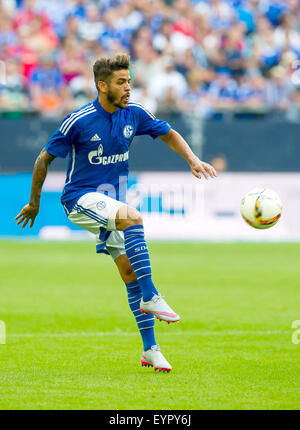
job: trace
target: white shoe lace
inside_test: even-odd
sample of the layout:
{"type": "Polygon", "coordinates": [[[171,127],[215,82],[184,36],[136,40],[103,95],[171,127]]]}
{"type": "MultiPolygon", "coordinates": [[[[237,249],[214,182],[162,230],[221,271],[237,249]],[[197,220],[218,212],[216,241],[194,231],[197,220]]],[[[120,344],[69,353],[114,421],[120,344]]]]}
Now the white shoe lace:
{"type": "Polygon", "coordinates": [[[155,304],[156,303],[165,297],[166,296],[162,296],[159,294],[155,296],[152,298],[152,300],[155,304]]]}
{"type": "Polygon", "coordinates": [[[154,351],[160,351],[160,347],[158,344],[156,345],[151,346],[151,350],[154,351]]]}

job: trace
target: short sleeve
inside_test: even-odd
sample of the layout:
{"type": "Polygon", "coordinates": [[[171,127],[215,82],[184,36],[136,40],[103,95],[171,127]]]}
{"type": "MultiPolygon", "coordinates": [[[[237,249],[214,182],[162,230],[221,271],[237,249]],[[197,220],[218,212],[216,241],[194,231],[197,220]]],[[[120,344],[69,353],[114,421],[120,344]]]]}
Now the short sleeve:
{"type": "Polygon", "coordinates": [[[77,136],[78,137],[78,127],[72,124],[72,115],[70,114],[63,120],[60,126],[54,133],[49,140],[45,146],[45,150],[50,154],[57,157],[65,158],[72,148],[72,146],[76,141],[77,136]]]}
{"type": "Polygon", "coordinates": [[[150,135],[154,139],[158,137],[158,136],[162,136],[169,132],[171,128],[170,124],[165,121],[160,120],[156,118],[153,114],[141,105],[137,104],[132,104],[130,107],[134,109],[136,116],[137,114],[138,122],[137,130],[135,135],[150,135]]]}

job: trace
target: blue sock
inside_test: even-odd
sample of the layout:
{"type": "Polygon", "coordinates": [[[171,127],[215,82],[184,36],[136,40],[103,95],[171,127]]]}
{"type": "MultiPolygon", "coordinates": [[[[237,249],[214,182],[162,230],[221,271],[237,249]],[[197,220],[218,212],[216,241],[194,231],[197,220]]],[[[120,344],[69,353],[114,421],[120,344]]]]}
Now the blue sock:
{"type": "Polygon", "coordinates": [[[136,225],[128,227],[124,230],[125,250],[128,258],[136,275],[142,294],[144,301],[150,301],[154,294],[159,294],[153,283],[151,270],[150,259],[148,250],[146,242],[145,242],[143,225],[136,225]]]}
{"type": "Polygon", "coordinates": [[[142,338],[145,351],[151,348],[151,346],[156,345],[154,333],[154,316],[151,314],[145,314],[141,313],[140,308],[140,302],[142,295],[139,285],[137,281],[130,283],[126,284],[127,291],[128,295],[128,300],[130,308],[135,318],[142,338]]]}

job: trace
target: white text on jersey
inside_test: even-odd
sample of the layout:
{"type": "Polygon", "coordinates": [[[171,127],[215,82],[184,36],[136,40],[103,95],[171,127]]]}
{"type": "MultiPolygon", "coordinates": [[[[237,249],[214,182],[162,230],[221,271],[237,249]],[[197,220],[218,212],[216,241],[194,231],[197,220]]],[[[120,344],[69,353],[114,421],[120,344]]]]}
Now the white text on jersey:
{"type": "Polygon", "coordinates": [[[100,164],[104,165],[113,164],[119,162],[123,162],[128,160],[129,151],[128,153],[128,151],[122,154],[116,154],[108,156],[99,156],[99,152],[97,151],[91,151],[88,155],[89,162],[92,164],[100,164]]]}

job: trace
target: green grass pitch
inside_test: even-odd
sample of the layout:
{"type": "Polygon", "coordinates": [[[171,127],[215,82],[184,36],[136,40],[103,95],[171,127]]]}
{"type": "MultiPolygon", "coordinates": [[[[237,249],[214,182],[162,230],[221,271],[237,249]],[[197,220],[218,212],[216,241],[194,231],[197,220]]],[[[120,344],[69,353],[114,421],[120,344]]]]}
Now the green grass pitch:
{"type": "Polygon", "coordinates": [[[54,243],[40,242],[17,242],[1,241],[0,246],[0,265],[1,281],[0,319],[6,323],[6,344],[0,345],[0,409],[287,409],[300,409],[300,391],[298,374],[300,345],[292,343],[292,321],[300,319],[299,297],[300,259],[300,244],[242,243],[231,244],[177,243],[149,243],[154,280],[169,303],[182,317],[182,322],[169,325],[156,321],[158,343],[173,367],[171,374],[159,373],[139,365],[142,346],[133,317],[128,306],[126,292],[110,257],[96,255],[93,242],[54,243]]]}

